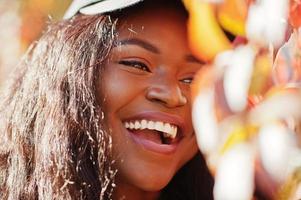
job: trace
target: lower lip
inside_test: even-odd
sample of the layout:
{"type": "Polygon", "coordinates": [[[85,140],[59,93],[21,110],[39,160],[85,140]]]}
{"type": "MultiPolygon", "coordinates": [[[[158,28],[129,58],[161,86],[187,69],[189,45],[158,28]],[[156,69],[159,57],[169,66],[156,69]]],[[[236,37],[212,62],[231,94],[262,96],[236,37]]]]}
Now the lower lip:
{"type": "Polygon", "coordinates": [[[167,145],[165,144],[159,144],[149,140],[139,137],[134,133],[126,129],[130,137],[136,143],[142,146],[146,149],[153,152],[163,154],[172,154],[176,151],[179,141],[175,143],[167,145]]]}

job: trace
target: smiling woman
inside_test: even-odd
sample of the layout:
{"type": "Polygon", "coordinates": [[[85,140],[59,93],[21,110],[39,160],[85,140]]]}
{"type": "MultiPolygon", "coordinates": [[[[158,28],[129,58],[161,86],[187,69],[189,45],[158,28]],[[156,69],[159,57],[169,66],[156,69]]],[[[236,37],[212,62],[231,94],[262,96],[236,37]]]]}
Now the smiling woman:
{"type": "MultiPolygon", "coordinates": [[[[190,85],[196,72],[202,67],[203,63],[192,56],[187,44],[185,26],[187,14],[180,1],[170,0],[165,2],[145,0],[127,8],[117,10],[107,9],[104,14],[99,14],[99,4],[84,5],[82,1],[75,1],[66,16],[71,18],[51,25],[42,37],[29,51],[15,73],[16,77],[5,94],[0,107],[1,116],[0,167],[0,199],[188,199],[212,199],[212,181],[202,157],[198,151],[191,120],[191,108],[190,85]],[[89,15],[76,13],[82,7],[89,10],[89,15]]],[[[108,0],[100,3],[114,1],[108,0]]]]}

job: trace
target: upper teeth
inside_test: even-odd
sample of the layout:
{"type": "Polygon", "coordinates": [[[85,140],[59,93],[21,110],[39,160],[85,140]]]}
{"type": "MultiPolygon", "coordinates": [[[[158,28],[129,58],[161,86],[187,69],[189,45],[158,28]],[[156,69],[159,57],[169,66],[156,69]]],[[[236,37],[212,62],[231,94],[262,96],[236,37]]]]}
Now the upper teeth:
{"type": "Polygon", "coordinates": [[[140,130],[143,129],[156,130],[162,132],[163,132],[164,137],[170,137],[174,139],[176,137],[177,131],[177,126],[173,125],[172,124],[158,121],[154,122],[155,121],[149,121],[144,119],[142,120],[138,120],[134,121],[124,122],[124,124],[125,128],[130,129],[140,130]]]}

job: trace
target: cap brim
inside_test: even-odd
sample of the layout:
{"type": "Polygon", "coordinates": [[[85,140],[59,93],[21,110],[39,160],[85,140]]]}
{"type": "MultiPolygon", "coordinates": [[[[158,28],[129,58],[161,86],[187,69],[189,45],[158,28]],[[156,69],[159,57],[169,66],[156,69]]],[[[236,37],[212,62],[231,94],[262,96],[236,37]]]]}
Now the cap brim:
{"type": "Polygon", "coordinates": [[[144,0],[74,0],[74,1],[71,5],[67,11],[64,16],[64,20],[72,17],[79,12],[83,14],[90,15],[101,14],[105,13],[110,12],[128,7],[143,1],[144,0]]]}

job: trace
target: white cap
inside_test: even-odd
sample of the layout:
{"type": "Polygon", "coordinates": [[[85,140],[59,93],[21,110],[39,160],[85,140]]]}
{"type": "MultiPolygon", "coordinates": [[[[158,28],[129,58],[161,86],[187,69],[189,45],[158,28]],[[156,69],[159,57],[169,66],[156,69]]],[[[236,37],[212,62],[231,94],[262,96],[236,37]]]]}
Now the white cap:
{"type": "Polygon", "coordinates": [[[72,17],[79,12],[83,14],[89,15],[100,14],[113,11],[131,6],[143,0],[73,0],[73,1],[70,6],[66,12],[64,16],[64,19],[68,19],[72,17]]]}

